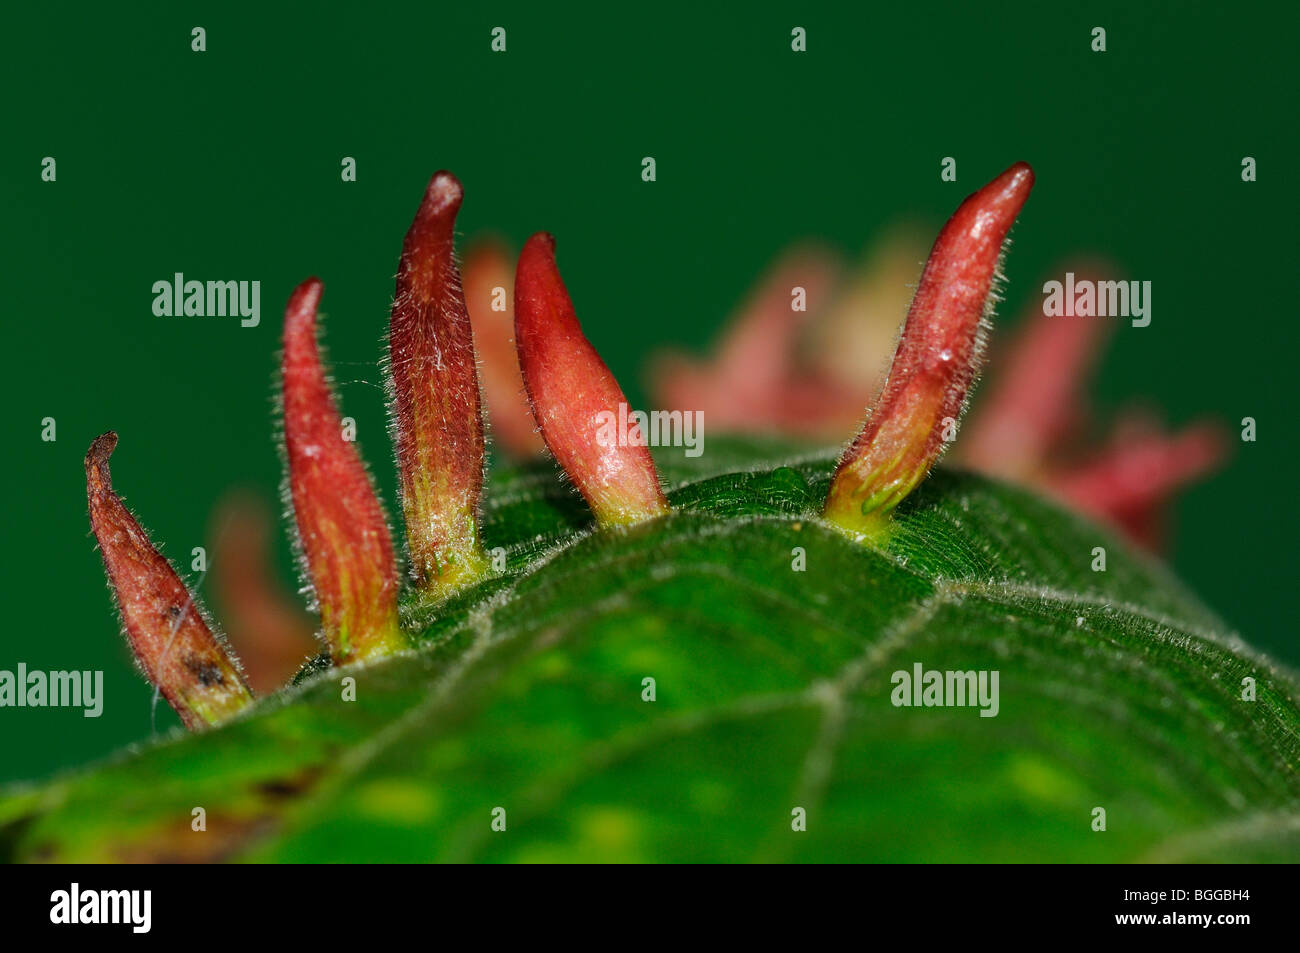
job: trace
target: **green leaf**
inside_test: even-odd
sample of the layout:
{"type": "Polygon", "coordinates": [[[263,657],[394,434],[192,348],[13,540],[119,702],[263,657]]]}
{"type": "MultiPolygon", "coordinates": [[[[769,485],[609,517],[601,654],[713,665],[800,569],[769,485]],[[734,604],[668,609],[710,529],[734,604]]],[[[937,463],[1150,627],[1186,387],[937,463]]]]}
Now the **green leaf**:
{"type": "Polygon", "coordinates": [[[964,473],[939,471],[897,510],[897,527],[882,552],[855,544],[817,520],[834,460],[826,451],[755,467],[751,447],[717,443],[705,460],[663,459],[674,514],[621,532],[593,532],[584,506],[546,463],[496,475],[486,499],[484,541],[507,550],[509,571],[434,609],[407,609],[406,624],[422,634],[422,647],[373,665],[314,673],[230,724],[202,735],[176,735],[43,785],[10,789],[0,801],[0,848],[15,860],[698,861],[1070,861],[1300,859],[1300,717],[1296,679],[1249,650],[1169,575],[1107,532],[1025,492],[964,473]],[[979,707],[895,707],[892,674],[924,670],[999,672],[997,716],[981,717],[979,707]],[[1107,571],[1092,571],[1094,546],[1107,551],[1107,571]],[[355,678],[356,701],[343,701],[342,678],[355,678]],[[196,807],[206,811],[206,832],[190,829],[196,807]],[[643,678],[655,679],[655,701],[643,701],[643,678]],[[1255,679],[1256,700],[1242,699],[1244,678],[1255,679]],[[506,830],[493,830],[494,809],[504,808],[506,830]],[[806,814],[806,830],[791,829],[796,807],[806,814]],[[1106,830],[1094,831],[1095,808],[1105,809],[1106,830]]]}

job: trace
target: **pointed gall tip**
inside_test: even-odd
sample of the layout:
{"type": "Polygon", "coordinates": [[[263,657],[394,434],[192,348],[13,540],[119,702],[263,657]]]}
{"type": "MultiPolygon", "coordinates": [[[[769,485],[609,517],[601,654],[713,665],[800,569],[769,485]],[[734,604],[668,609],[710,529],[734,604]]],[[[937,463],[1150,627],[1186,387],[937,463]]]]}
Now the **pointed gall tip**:
{"type": "Polygon", "coordinates": [[[310,277],[301,282],[292,292],[286,310],[286,325],[293,324],[295,329],[305,326],[314,327],[320,300],[323,293],[323,283],[317,277],[310,277]]]}
{"type": "Polygon", "coordinates": [[[518,328],[518,312],[520,293],[526,286],[528,291],[553,295],[557,286],[567,296],[559,275],[555,252],[556,246],[555,238],[548,232],[537,232],[528,238],[521,251],[516,269],[516,323],[518,328]]]}
{"type": "Polygon", "coordinates": [[[432,216],[444,216],[449,213],[454,216],[460,209],[464,195],[463,186],[455,175],[445,169],[434,173],[428,185],[416,221],[432,216]]]}
{"type": "Polygon", "coordinates": [[[92,443],[84,459],[84,464],[87,476],[97,490],[111,485],[108,469],[108,461],[118,444],[118,435],[112,430],[97,437],[92,443]]]}
{"type": "Polygon", "coordinates": [[[390,323],[388,373],[391,379],[392,407],[411,572],[420,591],[428,598],[440,598],[483,577],[489,567],[479,537],[479,510],[486,450],[479,379],[472,329],[454,247],[454,226],[463,196],[461,184],[449,171],[434,174],[403,244],[390,323]]]}
{"type": "Polygon", "coordinates": [[[532,254],[548,254],[554,259],[556,244],[555,238],[551,233],[542,231],[534,234],[525,242],[524,252],[532,254]]]}
{"type": "MultiPolygon", "coordinates": [[[[550,303],[561,294],[567,301],[567,293],[559,274],[555,253],[556,243],[553,236],[546,232],[536,232],[526,241],[520,254],[516,270],[516,332],[520,326],[518,310],[520,297],[525,293],[535,296],[538,303],[550,303]]],[[[531,329],[544,317],[534,305],[532,312],[524,324],[531,329]]]]}
{"type": "Polygon", "coordinates": [[[998,197],[996,204],[1000,207],[1014,207],[1012,214],[1018,212],[1028,197],[1036,178],[1032,168],[1026,161],[1020,161],[1014,164],[989,184],[988,189],[996,192],[998,197]]]}
{"type": "Polygon", "coordinates": [[[398,577],[387,520],[356,448],[344,435],[341,417],[321,363],[316,331],[317,310],[323,285],[310,278],[295,289],[286,308],[282,361],[284,436],[290,495],[305,567],[319,605],[323,635],[336,662],[342,663],[392,653],[405,645],[398,626],[398,577]]]}
{"type": "Polygon", "coordinates": [[[1016,163],[966,199],[953,218],[959,216],[967,207],[976,208],[983,214],[1005,222],[1007,228],[1019,213],[1031,192],[1035,179],[1033,171],[1028,163],[1022,161],[1016,163]]]}
{"type": "Polygon", "coordinates": [[[94,440],[85,458],[90,521],[132,652],[146,675],[192,731],[225,721],[252,703],[252,697],[236,661],[210,629],[195,598],[123,504],[113,489],[108,461],[117,443],[117,435],[109,431],[94,440]]]}
{"type": "Polygon", "coordinates": [[[827,521],[854,537],[872,538],[888,530],[890,512],[917,487],[954,437],[982,360],[984,323],[991,313],[999,261],[1007,234],[1027,198],[1035,178],[1027,163],[1017,163],[966,199],[941,230],[924,268],[883,390],[858,436],[840,459],[823,512],[827,521]]]}
{"type": "Polygon", "coordinates": [[[529,239],[521,254],[516,273],[515,304],[515,337],[522,374],[534,415],[548,448],[588,503],[601,525],[628,525],[667,513],[669,509],[652,459],[638,425],[632,422],[625,396],[614,377],[582,331],[554,259],[555,238],[539,232],[529,239]]]}
{"type": "Polygon", "coordinates": [[[936,244],[963,234],[969,240],[981,239],[988,245],[1000,245],[1028,198],[1035,180],[1032,168],[1026,162],[1018,162],[976,192],[967,197],[952,217],[936,244]]]}

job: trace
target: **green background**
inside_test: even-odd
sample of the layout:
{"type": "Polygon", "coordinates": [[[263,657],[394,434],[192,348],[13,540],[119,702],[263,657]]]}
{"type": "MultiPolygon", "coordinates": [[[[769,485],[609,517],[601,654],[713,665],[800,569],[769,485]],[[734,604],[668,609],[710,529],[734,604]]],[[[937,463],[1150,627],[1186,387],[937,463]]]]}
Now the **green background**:
{"type": "MultiPolygon", "coordinates": [[[[1004,314],[1015,317],[1068,255],[1099,252],[1154,288],[1151,326],[1116,330],[1091,395],[1103,415],[1139,398],[1179,424],[1204,416],[1258,419],[1259,442],[1235,445],[1229,466],[1179,499],[1172,562],[1188,584],[1257,647],[1300,664],[1300,643],[1279,607],[1295,584],[1295,277],[1296,23],[1242,4],[1071,5],[939,4],[920,11],[889,5],[746,4],[730,11],[660,4],[558,13],[535,4],[495,4],[490,12],[426,3],[395,11],[368,4],[286,11],[221,3],[190,9],[23,8],[0,29],[5,96],[1,170],[6,354],[2,420],[7,476],[0,667],[104,669],[106,709],[98,720],[74,710],[0,710],[0,778],[29,777],[104,754],[150,732],[149,694],[121,641],[86,520],[82,457],[93,436],[112,428],[122,436],[112,471],[119,489],[167,554],[188,566],[190,547],[207,543],[210,507],[232,485],[250,486],[272,501],[280,483],[271,404],[280,309],[293,285],[312,273],[325,280],[328,340],[344,403],[387,500],[396,498],[377,360],[402,236],[431,171],[449,167],[466,185],[461,233],[497,232],[517,246],[539,228],[557,234],[562,269],[587,332],[639,406],[645,355],[670,343],[701,351],[770,260],[793,239],[817,236],[854,253],[887,225],[908,216],[936,229],[964,196],[1018,158],[1033,163],[1039,182],[1016,230],[1004,314]],[[179,271],[198,279],[262,280],[262,321],[153,317],[151,285],[179,271]],[[357,157],[358,182],[340,182],[340,157],[357,157]],[[508,53],[490,52],[491,27],[508,29],[508,53]],[[957,157],[958,182],[940,182],[939,160],[957,157]],[[808,52],[790,52],[791,27],[808,29],[808,52]],[[1090,29],[1107,28],[1108,52],[1090,52],[1090,29]],[[57,158],[58,182],[41,182],[41,157],[57,158]],[[191,27],[207,29],[207,53],[190,51],[191,27]],[[659,181],[641,181],[640,159],[655,156],[659,181]],[[1257,158],[1259,181],[1242,183],[1239,163],[1257,158]],[[57,418],[57,442],[41,441],[41,418],[57,418]]],[[[279,554],[286,581],[292,573],[287,542],[279,554]]]]}

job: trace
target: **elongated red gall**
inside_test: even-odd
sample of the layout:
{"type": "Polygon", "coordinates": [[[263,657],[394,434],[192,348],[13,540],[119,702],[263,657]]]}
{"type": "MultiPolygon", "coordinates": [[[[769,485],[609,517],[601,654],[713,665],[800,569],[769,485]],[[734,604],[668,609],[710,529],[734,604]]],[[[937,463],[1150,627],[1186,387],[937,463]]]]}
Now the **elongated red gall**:
{"type": "Polygon", "coordinates": [[[389,529],[381,506],[355,445],[343,438],[342,423],[321,364],[316,334],[316,314],[323,287],[317,279],[306,280],[293,292],[286,311],[282,365],[284,431],[289,487],[301,550],[319,608],[323,634],[334,660],[341,663],[394,652],[406,643],[398,627],[398,576],[389,529]]]}
{"type": "Polygon", "coordinates": [[[116,494],[112,486],[109,461],[119,438],[112,431],[96,438],[84,459],[91,525],[133,654],[147,676],[192,731],[224,721],[252,703],[252,696],[235,659],[205,621],[200,605],[116,494]]]}
{"type": "Polygon", "coordinates": [[[991,311],[1003,241],[1030,192],[1035,177],[1027,163],[1019,162],[964,201],[939,234],[922,274],[884,388],[860,433],[842,456],[833,479],[824,512],[826,520],[850,533],[869,536],[881,530],[893,508],[922,481],[955,432],[982,358],[984,325],[991,311]]]}
{"type": "Polygon", "coordinates": [[[601,525],[626,525],[664,514],[669,509],[651,456],[642,439],[601,440],[603,420],[626,418],[626,398],[613,375],[583,333],[555,261],[553,237],[540,232],[529,239],[521,254],[516,273],[515,310],[516,343],[521,369],[533,412],[548,448],[586,500],[601,525]]]}
{"type": "Polygon", "coordinates": [[[472,329],[454,253],[454,225],[463,197],[462,185],[450,172],[435,172],[403,244],[390,323],[388,366],[410,567],[418,588],[439,597],[481,577],[488,568],[479,537],[478,512],[483,482],[485,439],[472,329]]]}

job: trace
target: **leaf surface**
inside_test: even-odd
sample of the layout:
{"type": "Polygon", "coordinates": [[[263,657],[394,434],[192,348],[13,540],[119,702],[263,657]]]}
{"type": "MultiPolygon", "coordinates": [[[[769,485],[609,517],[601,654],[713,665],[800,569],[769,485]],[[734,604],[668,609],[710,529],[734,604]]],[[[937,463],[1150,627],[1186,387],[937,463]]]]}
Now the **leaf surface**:
{"type": "Polygon", "coordinates": [[[169,737],[42,785],[10,788],[0,800],[0,848],[15,860],[546,861],[1070,861],[1300,859],[1300,715],[1296,680],[1247,648],[1161,568],[1103,530],[1026,492],[963,473],[941,469],[898,509],[898,527],[881,552],[854,543],[817,520],[835,458],[824,450],[755,464],[770,445],[714,442],[705,458],[662,457],[673,515],[618,532],[593,532],[586,507],[546,463],[496,474],[484,501],[484,543],[506,549],[509,571],[433,609],[406,609],[408,628],[422,632],[421,647],[375,664],[318,672],[214,732],[169,737]],[[998,715],[982,718],[978,707],[895,707],[892,674],[924,670],[999,672],[998,715]],[[1092,572],[1093,547],[1107,548],[1107,571],[1092,572]],[[206,832],[191,831],[193,808],[205,808],[206,832]],[[356,701],[343,701],[342,678],[356,679],[356,701]],[[1245,677],[1256,679],[1256,700],[1241,698],[1245,677]],[[655,701],[643,701],[643,679],[655,679],[655,701]],[[493,830],[494,809],[504,808],[505,831],[493,830]],[[1094,831],[1095,808],[1105,809],[1106,830],[1094,831]],[[797,807],[806,814],[806,830],[791,829],[797,807]]]}

